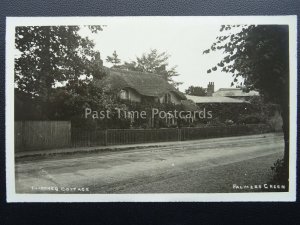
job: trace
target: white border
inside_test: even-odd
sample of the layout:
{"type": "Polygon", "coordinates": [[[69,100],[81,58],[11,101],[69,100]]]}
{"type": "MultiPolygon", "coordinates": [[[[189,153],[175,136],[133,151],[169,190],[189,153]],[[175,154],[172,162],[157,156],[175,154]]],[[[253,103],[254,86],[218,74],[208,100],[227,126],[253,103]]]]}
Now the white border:
{"type": "Polygon", "coordinates": [[[296,170],[297,106],[297,16],[234,16],[222,17],[218,16],[202,17],[189,16],[187,17],[7,17],[6,26],[6,173],[7,195],[7,202],[225,202],[241,202],[248,201],[265,202],[280,201],[284,202],[296,200],[296,170]],[[137,20],[142,23],[157,20],[164,22],[168,22],[189,23],[196,22],[200,24],[220,24],[220,18],[223,24],[285,24],[289,25],[290,71],[290,169],[290,188],[289,192],[268,193],[234,193],[184,194],[15,194],[15,187],[14,140],[14,57],[13,53],[15,36],[15,26],[30,26],[34,25],[38,26],[47,25],[87,25],[121,23],[119,22],[129,23],[133,20],[137,20]]]}

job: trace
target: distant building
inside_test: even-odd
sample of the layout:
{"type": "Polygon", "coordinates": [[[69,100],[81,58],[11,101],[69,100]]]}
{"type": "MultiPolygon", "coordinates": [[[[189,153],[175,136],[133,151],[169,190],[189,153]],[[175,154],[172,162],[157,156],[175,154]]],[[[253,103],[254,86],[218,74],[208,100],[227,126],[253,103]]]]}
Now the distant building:
{"type": "Polygon", "coordinates": [[[198,109],[203,109],[210,110],[213,114],[213,119],[217,118],[217,122],[226,123],[230,124],[231,123],[237,122],[238,118],[243,114],[247,114],[247,110],[250,105],[249,100],[251,96],[257,95],[257,93],[244,93],[241,89],[237,88],[222,88],[215,92],[214,91],[214,82],[209,82],[206,90],[207,96],[200,96],[186,95],[187,101],[190,101],[197,105],[198,109]]]}
{"type": "Polygon", "coordinates": [[[249,103],[247,102],[251,97],[255,96],[259,96],[259,93],[256,91],[245,92],[240,88],[220,88],[218,91],[214,92],[214,82],[209,82],[206,89],[206,96],[200,96],[186,95],[187,99],[192,101],[198,105],[206,103],[205,104],[209,103],[213,104],[230,103],[236,104],[234,103],[249,103]]]}
{"type": "Polygon", "coordinates": [[[181,104],[181,100],[185,100],[186,98],[184,94],[177,90],[174,86],[170,84],[160,75],[150,73],[117,69],[109,68],[111,69],[106,68],[106,76],[101,80],[95,80],[96,85],[100,86],[104,88],[108,91],[117,91],[120,98],[126,100],[133,102],[153,102],[166,103],[181,104]]]}
{"type": "Polygon", "coordinates": [[[223,104],[230,103],[236,104],[236,103],[240,104],[241,103],[248,103],[248,102],[244,100],[236,99],[228,97],[209,96],[200,96],[186,95],[187,99],[192,101],[198,105],[203,104],[215,103],[219,103],[223,104]]]}
{"type": "Polygon", "coordinates": [[[241,88],[220,88],[220,89],[212,94],[213,97],[226,97],[238,99],[244,100],[248,100],[252,97],[255,96],[259,96],[259,92],[255,91],[244,92],[241,88]]]}
{"type": "MultiPolygon", "coordinates": [[[[244,100],[248,100],[252,97],[255,96],[259,96],[259,92],[255,91],[251,91],[247,92],[243,91],[242,88],[221,88],[215,92],[214,87],[214,82],[209,82],[207,86],[207,88],[205,88],[206,92],[206,96],[221,97],[226,97],[244,100]]],[[[225,101],[227,100],[225,99],[224,99],[225,101]]],[[[221,100],[220,98],[219,100],[221,100]]]]}

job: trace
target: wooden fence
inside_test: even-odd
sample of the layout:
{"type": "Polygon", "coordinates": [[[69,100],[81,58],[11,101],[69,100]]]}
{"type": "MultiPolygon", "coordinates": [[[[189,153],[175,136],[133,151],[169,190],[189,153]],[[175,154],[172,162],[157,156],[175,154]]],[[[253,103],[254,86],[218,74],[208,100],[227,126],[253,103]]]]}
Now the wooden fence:
{"type": "Polygon", "coordinates": [[[273,131],[268,125],[234,125],[236,126],[216,127],[190,128],[183,128],[179,129],[175,128],[165,129],[120,129],[98,130],[91,131],[79,129],[72,129],[72,146],[74,147],[110,145],[121,145],[128,144],[147,143],[156,142],[179,141],[202,139],[208,138],[219,137],[234,136],[243,135],[265,133],[273,131]]]}
{"type": "Polygon", "coordinates": [[[71,121],[15,121],[15,147],[16,151],[25,151],[38,150],[59,148],[70,147],[71,145],[71,121]]]}
{"type": "Polygon", "coordinates": [[[151,129],[120,129],[98,130],[86,130],[75,128],[71,129],[71,121],[15,121],[15,147],[16,151],[25,151],[51,149],[70,147],[78,147],[99,146],[132,144],[158,142],[179,141],[203,139],[207,138],[233,136],[264,133],[273,131],[270,126],[264,125],[237,125],[222,127],[185,128],[151,129]]]}

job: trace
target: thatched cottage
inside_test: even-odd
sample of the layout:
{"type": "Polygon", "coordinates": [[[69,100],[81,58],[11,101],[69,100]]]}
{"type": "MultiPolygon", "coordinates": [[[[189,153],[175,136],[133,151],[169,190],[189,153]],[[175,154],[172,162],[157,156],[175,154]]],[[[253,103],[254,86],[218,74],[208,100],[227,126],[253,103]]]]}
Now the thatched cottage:
{"type": "Polygon", "coordinates": [[[185,95],[178,90],[172,85],[165,80],[161,75],[150,73],[117,69],[111,68],[106,70],[106,76],[100,81],[95,80],[96,85],[101,86],[109,91],[117,91],[120,98],[124,100],[128,100],[132,102],[155,102],[166,103],[181,104],[181,100],[185,100],[186,99],[185,95]]]}

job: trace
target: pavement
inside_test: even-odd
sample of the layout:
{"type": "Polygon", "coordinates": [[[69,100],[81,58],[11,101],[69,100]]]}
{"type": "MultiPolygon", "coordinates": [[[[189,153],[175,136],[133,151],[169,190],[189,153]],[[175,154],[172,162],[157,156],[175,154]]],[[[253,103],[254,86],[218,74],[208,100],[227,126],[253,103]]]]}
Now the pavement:
{"type": "Polygon", "coordinates": [[[248,185],[262,185],[268,182],[272,176],[270,168],[277,159],[283,157],[283,135],[275,133],[266,134],[231,137],[179,142],[170,142],[115,146],[57,150],[35,152],[25,155],[18,155],[15,165],[15,180],[17,193],[203,193],[236,192],[241,190],[233,188],[233,185],[239,186],[248,185]]]}
{"type": "Polygon", "coordinates": [[[15,155],[16,158],[30,157],[47,156],[55,155],[60,154],[65,154],[82,153],[86,153],[110,151],[125,150],[138,149],[151,147],[155,147],[170,146],[176,145],[180,142],[177,141],[175,142],[162,142],[150,143],[132,144],[122,145],[102,146],[82,147],[64,148],[54,149],[50,149],[34,151],[30,151],[16,152],[15,155]]]}
{"type": "MultiPolygon", "coordinates": [[[[183,143],[193,144],[194,143],[205,143],[213,141],[225,140],[223,136],[222,138],[211,138],[198,140],[182,141],[166,142],[144,143],[134,144],[120,145],[102,146],[80,147],[65,148],[40,150],[16,152],[15,157],[16,159],[20,158],[31,157],[29,158],[36,157],[50,157],[54,155],[59,155],[79,153],[93,153],[98,152],[115,151],[130,150],[156,147],[157,148],[167,146],[171,147],[172,146],[177,146],[183,143]]],[[[257,135],[247,135],[250,139],[254,139],[262,136],[261,134],[257,135]]],[[[235,136],[233,137],[225,137],[228,141],[237,139],[239,137],[235,136]]],[[[272,135],[281,136],[281,133],[276,133],[272,135]]],[[[262,134],[264,136],[268,136],[271,134],[262,134]]]]}

